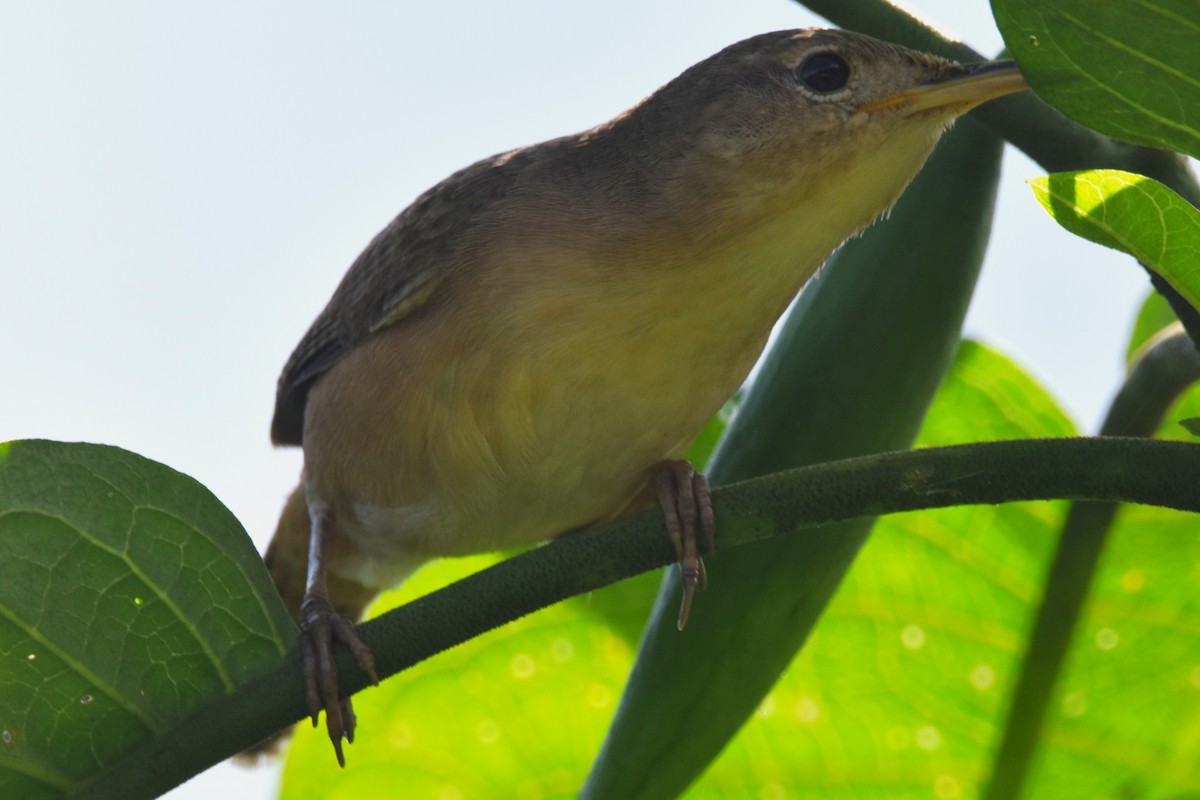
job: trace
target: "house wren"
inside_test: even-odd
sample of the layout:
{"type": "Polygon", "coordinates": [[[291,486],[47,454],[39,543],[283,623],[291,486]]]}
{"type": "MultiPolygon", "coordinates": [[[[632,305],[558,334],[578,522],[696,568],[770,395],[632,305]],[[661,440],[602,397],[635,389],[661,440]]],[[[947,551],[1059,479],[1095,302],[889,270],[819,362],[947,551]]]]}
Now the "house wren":
{"type": "Polygon", "coordinates": [[[695,435],[747,376],[775,323],[803,284],[838,245],[871,223],[897,199],[950,121],[981,102],[1026,88],[1013,64],[961,65],[846,31],[810,29],[765,34],[737,43],[692,67],[630,110],[588,131],[493,156],[457,172],[416,199],[366,246],[292,355],[279,378],[272,437],[276,443],[304,446],[302,483],[288,499],[266,559],[278,587],[301,624],[308,700],[314,723],[322,708],[340,763],[355,722],[348,698],[339,698],[332,651],[335,639],[348,647],[373,678],[373,659],[352,625],[370,600],[430,558],[490,551],[543,541],[659,502],[681,559],[685,593],[682,624],[692,592],[704,579],[700,554],[713,546],[707,484],[679,459],[695,435]]]}

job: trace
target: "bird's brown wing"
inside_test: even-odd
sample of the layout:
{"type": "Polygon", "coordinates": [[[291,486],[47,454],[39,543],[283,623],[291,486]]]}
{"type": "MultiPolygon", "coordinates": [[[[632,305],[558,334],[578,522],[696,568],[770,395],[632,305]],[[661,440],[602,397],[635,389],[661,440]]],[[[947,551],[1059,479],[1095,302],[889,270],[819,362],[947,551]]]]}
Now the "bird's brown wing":
{"type": "Polygon", "coordinates": [[[508,192],[522,164],[528,160],[527,151],[514,151],[477,162],[453,175],[424,193],[377,235],[352,265],[323,311],[317,317],[288,360],[278,380],[275,410],[271,428],[272,441],[277,444],[302,445],[305,407],[309,390],[320,377],[344,356],[375,333],[412,315],[437,293],[467,236],[495,201],[508,192]]]}

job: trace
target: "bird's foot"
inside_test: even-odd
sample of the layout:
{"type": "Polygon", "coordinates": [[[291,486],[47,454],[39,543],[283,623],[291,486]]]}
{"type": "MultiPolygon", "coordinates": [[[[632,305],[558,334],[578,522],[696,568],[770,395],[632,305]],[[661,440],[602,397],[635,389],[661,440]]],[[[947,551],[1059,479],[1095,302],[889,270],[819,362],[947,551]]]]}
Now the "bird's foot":
{"type": "Polygon", "coordinates": [[[704,554],[715,551],[715,527],[710,488],[704,476],[696,472],[690,464],[681,460],[669,460],[658,463],[654,469],[653,477],[657,498],[664,515],[668,534],[678,554],[683,590],[683,596],[677,624],[680,631],[685,627],[689,614],[695,590],[705,588],[707,580],[697,535],[703,539],[704,554]]]}
{"type": "Polygon", "coordinates": [[[349,648],[359,665],[377,686],[379,682],[372,652],[360,638],[353,623],[344,616],[336,612],[326,598],[318,594],[307,594],[302,602],[300,612],[302,666],[305,678],[306,700],[313,727],[317,725],[320,712],[325,710],[327,732],[332,743],[340,766],[346,766],[341,740],[352,743],[356,721],[350,697],[339,696],[337,669],[333,654],[333,641],[338,641],[349,648]]]}

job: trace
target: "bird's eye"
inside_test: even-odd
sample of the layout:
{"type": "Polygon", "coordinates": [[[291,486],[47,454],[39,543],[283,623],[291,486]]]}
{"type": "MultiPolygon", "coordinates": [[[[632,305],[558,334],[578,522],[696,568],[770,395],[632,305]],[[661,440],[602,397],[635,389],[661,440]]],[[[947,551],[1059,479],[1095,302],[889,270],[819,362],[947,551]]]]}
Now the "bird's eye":
{"type": "Polygon", "coordinates": [[[851,70],[846,61],[841,57],[832,53],[825,52],[815,54],[807,58],[797,69],[797,74],[804,85],[819,93],[829,93],[837,91],[845,87],[849,80],[851,70]]]}

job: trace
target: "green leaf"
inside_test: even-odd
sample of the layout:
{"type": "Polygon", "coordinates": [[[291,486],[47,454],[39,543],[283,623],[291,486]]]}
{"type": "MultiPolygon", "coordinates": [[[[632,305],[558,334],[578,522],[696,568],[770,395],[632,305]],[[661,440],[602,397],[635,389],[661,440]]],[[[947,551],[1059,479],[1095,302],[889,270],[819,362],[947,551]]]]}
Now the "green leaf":
{"type": "Polygon", "coordinates": [[[743,395],[743,391],[739,390],[706,425],[689,448],[684,458],[698,470],[702,470],[707,463],[741,402],[743,395]]]}
{"type": "Polygon", "coordinates": [[[250,540],[232,515],[199,483],[164,466],[114,447],[26,440],[0,445],[0,687],[0,798],[62,798],[213,697],[227,694],[276,663],[295,642],[295,631],[250,540]]]}
{"type": "Polygon", "coordinates": [[[1200,8],[1194,0],[1141,0],[1134,2],[1083,0],[992,0],[993,11],[1007,46],[1036,93],[1070,117],[1101,132],[1129,142],[1200,155],[1200,8]]]}
{"type": "Polygon", "coordinates": [[[1195,421],[1200,419],[1200,386],[1195,386],[1188,390],[1165,417],[1156,434],[1156,438],[1183,441],[1195,441],[1196,436],[1200,435],[1200,430],[1193,430],[1197,427],[1195,421]]]}
{"type": "MultiPolygon", "coordinates": [[[[1021,796],[1050,714],[1053,692],[1059,687],[1063,668],[1111,530],[1121,508],[1117,502],[1077,502],[1072,504],[1062,527],[1044,581],[1044,590],[1027,643],[1021,668],[1013,686],[1001,739],[997,746],[984,796],[986,800],[1016,800],[1021,796]]],[[[1182,330],[1168,329],[1141,348],[1123,383],[1110,405],[1099,430],[1102,437],[1150,437],[1182,394],[1200,378],[1200,355],[1182,330]]],[[[1125,474],[1136,474],[1140,468],[1125,460],[1122,467],[1125,474]]]]}
{"type": "MultiPolygon", "coordinates": [[[[1033,800],[1092,796],[1196,796],[1200,791],[1200,739],[1194,734],[1200,723],[1200,595],[1197,590],[1200,541],[1196,535],[1196,516],[1143,506],[1126,506],[1112,529],[1078,630],[1042,736],[1043,746],[1032,775],[1033,800]]],[[[1159,426],[1156,438],[1194,440],[1182,423],[1200,415],[1200,384],[1187,391],[1159,426]]]]}
{"type": "Polygon", "coordinates": [[[1200,604],[1196,564],[1200,562],[1197,516],[1135,505],[1124,509],[1106,547],[1044,728],[1027,796],[1033,800],[1068,800],[1101,797],[1169,797],[1200,790],[1200,738],[1195,734],[1200,716],[1200,604]]]}
{"type": "Polygon", "coordinates": [[[1168,301],[1160,294],[1152,291],[1147,296],[1137,314],[1126,352],[1126,362],[1127,366],[1135,361],[1143,347],[1163,329],[1176,322],[1177,318],[1168,301]]]}
{"type": "Polygon", "coordinates": [[[961,343],[954,362],[935,398],[914,445],[919,448],[1027,437],[1065,437],[1078,435],[1078,430],[1051,395],[1014,361],[983,345],[968,340],[961,343]]]}
{"type": "Polygon", "coordinates": [[[1115,170],[1090,170],[1054,174],[1031,180],[1030,184],[1038,200],[1058,223],[1073,233],[1094,242],[1127,252],[1162,276],[1194,307],[1200,307],[1200,211],[1164,185],[1143,176],[1115,170]]]}

